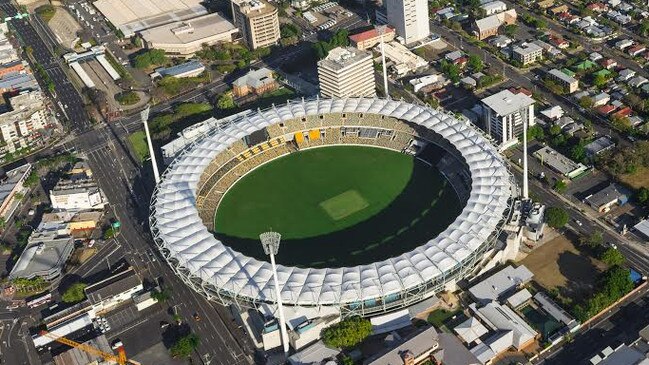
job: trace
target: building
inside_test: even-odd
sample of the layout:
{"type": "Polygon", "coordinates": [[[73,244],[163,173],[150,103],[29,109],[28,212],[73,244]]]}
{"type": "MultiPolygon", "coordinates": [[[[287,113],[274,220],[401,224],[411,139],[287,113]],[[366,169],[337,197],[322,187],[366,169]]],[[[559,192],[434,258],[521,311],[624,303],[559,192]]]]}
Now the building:
{"type": "Polygon", "coordinates": [[[413,91],[416,93],[423,89],[428,88],[440,88],[447,84],[448,80],[441,74],[431,74],[433,75],[428,75],[417,78],[412,79],[408,82],[413,86],[413,91]]]}
{"type": "Polygon", "coordinates": [[[395,332],[388,336],[385,341],[385,351],[377,354],[364,361],[363,365],[415,365],[424,363],[428,361],[432,361],[432,363],[448,365],[481,365],[479,360],[451,334],[437,332],[434,327],[428,327],[403,339],[395,332]]]}
{"type": "Polygon", "coordinates": [[[234,24],[240,31],[242,37],[248,46],[252,49],[274,45],[278,42],[280,35],[278,13],[277,9],[272,5],[264,0],[233,0],[231,3],[234,24]]]}
{"type": "Polygon", "coordinates": [[[429,23],[428,1],[406,0],[385,0],[388,24],[394,28],[398,37],[402,38],[405,44],[412,44],[422,40],[429,36],[430,32],[429,23]]]}
{"type": "Polygon", "coordinates": [[[72,211],[98,209],[103,209],[107,202],[96,182],[92,178],[92,172],[82,163],[78,163],[68,174],[60,180],[50,192],[50,198],[53,209],[72,211]]]}
{"type": "Polygon", "coordinates": [[[334,359],[340,354],[340,350],[329,348],[321,341],[319,341],[288,357],[288,362],[292,365],[308,365],[326,363],[326,359],[334,359]]]}
{"type": "Polygon", "coordinates": [[[615,184],[611,184],[606,187],[586,197],[584,201],[594,209],[601,213],[609,211],[612,206],[616,204],[623,205],[628,201],[628,195],[623,190],[623,189],[615,184]]]}
{"type": "Polygon", "coordinates": [[[492,335],[469,350],[484,364],[488,363],[494,358],[500,354],[510,349],[514,349],[519,351],[534,343],[538,333],[510,308],[497,302],[490,302],[481,307],[474,303],[469,306],[471,311],[487,328],[491,330],[492,335]]]}
{"type": "Polygon", "coordinates": [[[252,94],[259,95],[278,89],[279,85],[275,79],[272,71],[264,67],[257,70],[251,70],[245,75],[237,79],[233,83],[233,92],[235,96],[242,97],[252,93],[252,94]]]}
{"type": "Polygon", "coordinates": [[[612,149],[617,144],[608,136],[602,136],[584,146],[587,156],[591,157],[599,154],[605,151],[612,149]]]}
{"type": "Polygon", "coordinates": [[[91,313],[96,316],[103,312],[109,311],[118,305],[132,299],[133,295],[143,290],[143,286],[142,281],[133,268],[129,267],[127,270],[123,271],[101,281],[88,286],[83,289],[92,307],[91,313]]]}
{"type": "Polygon", "coordinates": [[[476,20],[473,25],[474,34],[479,40],[483,40],[487,38],[498,34],[498,31],[501,26],[513,24],[516,22],[517,16],[515,9],[511,9],[500,13],[491,15],[481,19],[476,20]]]}
{"type": "Polygon", "coordinates": [[[184,63],[176,65],[169,67],[164,67],[158,68],[150,75],[152,78],[163,77],[185,78],[198,76],[205,71],[205,67],[200,61],[196,60],[191,60],[184,63]]]}
{"type": "Polygon", "coordinates": [[[27,147],[39,140],[41,136],[39,132],[51,126],[50,115],[45,105],[43,93],[39,91],[28,91],[9,98],[9,103],[12,109],[4,113],[0,114],[0,134],[2,141],[7,145],[2,148],[7,152],[12,152],[18,149],[27,147]]]}
{"type": "Polygon", "coordinates": [[[182,21],[179,21],[155,27],[140,31],[140,35],[144,42],[147,48],[164,50],[168,54],[175,56],[190,57],[202,49],[205,45],[209,46],[221,42],[231,42],[238,30],[233,24],[216,13],[213,13],[182,21]]]}
{"type": "Polygon", "coordinates": [[[523,42],[523,43],[512,48],[512,59],[518,62],[524,66],[535,62],[538,60],[542,59],[543,50],[538,44],[532,43],[523,42]]]}
{"type": "Polygon", "coordinates": [[[428,66],[428,62],[423,58],[410,51],[407,47],[397,42],[394,41],[389,43],[384,44],[384,48],[385,56],[388,61],[387,66],[391,69],[400,77],[428,66]]]}
{"type": "Polygon", "coordinates": [[[332,97],[341,98],[353,96],[376,96],[373,62],[371,52],[363,51],[349,47],[339,47],[330,51],[328,56],[318,62],[318,72],[321,95],[327,97],[332,97]]]}
{"type": "Polygon", "coordinates": [[[588,170],[588,167],[581,163],[577,163],[548,146],[545,146],[534,152],[533,155],[542,162],[540,163],[547,165],[555,171],[570,179],[572,179],[580,175],[588,170]]]}
{"type": "Polygon", "coordinates": [[[207,14],[207,9],[201,5],[202,0],[167,0],[162,2],[148,1],[108,0],[99,0],[92,3],[109,21],[127,37],[133,36],[136,32],[162,25],[193,18],[207,14]]]}
{"type": "Polygon", "coordinates": [[[474,299],[478,302],[487,302],[503,300],[506,296],[510,295],[522,286],[529,282],[534,275],[523,265],[515,268],[510,265],[474,285],[469,288],[469,292],[474,299]]]}
{"type": "Polygon", "coordinates": [[[56,279],[61,275],[66,262],[72,253],[74,246],[74,242],[71,236],[60,236],[55,232],[34,232],[30,236],[26,247],[18,259],[15,265],[8,276],[12,279],[20,278],[29,279],[40,277],[49,281],[56,279]]]}
{"type": "Polygon", "coordinates": [[[482,117],[487,133],[496,139],[498,145],[501,149],[505,149],[517,143],[519,137],[523,132],[523,122],[526,121],[528,127],[535,125],[534,110],[534,99],[522,93],[514,93],[509,90],[503,90],[503,91],[482,99],[483,111],[482,117]]]}
{"type": "Polygon", "coordinates": [[[16,194],[21,194],[26,190],[23,184],[32,171],[32,165],[28,163],[7,172],[0,183],[0,217],[4,222],[8,222],[19,205],[20,205],[21,199],[16,199],[16,194]]]}
{"type": "Polygon", "coordinates": [[[547,74],[548,78],[558,84],[569,94],[570,94],[578,90],[579,86],[578,80],[557,69],[551,69],[547,74]]]}
{"type": "MultiPolygon", "coordinates": [[[[53,357],[54,365],[79,365],[98,364],[96,365],[104,364],[104,360],[102,356],[96,353],[87,352],[78,347],[74,347],[53,357]]],[[[112,353],[111,347],[105,335],[104,334],[84,342],[83,344],[107,353],[112,353]]]]}
{"type": "Polygon", "coordinates": [[[381,36],[376,28],[352,35],[349,36],[349,38],[351,45],[361,50],[365,50],[370,49],[377,45],[381,42],[381,38],[383,37],[383,42],[387,43],[394,40],[396,34],[394,29],[390,27],[385,27],[385,33],[381,36]]]}
{"type": "Polygon", "coordinates": [[[506,10],[507,10],[507,6],[504,2],[498,0],[494,1],[493,1],[482,4],[480,7],[484,11],[487,16],[502,12],[506,10]]]}

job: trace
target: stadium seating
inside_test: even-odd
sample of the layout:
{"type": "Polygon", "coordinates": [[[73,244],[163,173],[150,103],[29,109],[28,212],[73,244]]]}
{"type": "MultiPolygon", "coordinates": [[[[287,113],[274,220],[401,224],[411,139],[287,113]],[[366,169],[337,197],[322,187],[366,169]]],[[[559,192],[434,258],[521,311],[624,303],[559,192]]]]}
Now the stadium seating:
{"type": "MultiPolygon", "coordinates": [[[[241,141],[237,141],[225,152],[218,154],[199,179],[197,202],[201,218],[208,227],[212,227],[214,214],[223,195],[237,180],[258,166],[274,159],[305,148],[327,145],[349,144],[360,145],[372,145],[401,152],[406,151],[415,137],[433,142],[448,151],[453,149],[448,141],[426,128],[417,128],[393,118],[371,114],[363,115],[356,113],[352,114],[332,114],[289,120],[281,125],[277,124],[266,127],[271,139],[254,146],[248,147],[241,141]],[[292,134],[292,139],[288,141],[282,136],[292,134]]],[[[439,161],[439,168],[447,177],[462,199],[468,197],[471,182],[466,170],[465,162],[449,155],[439,161]]]]}

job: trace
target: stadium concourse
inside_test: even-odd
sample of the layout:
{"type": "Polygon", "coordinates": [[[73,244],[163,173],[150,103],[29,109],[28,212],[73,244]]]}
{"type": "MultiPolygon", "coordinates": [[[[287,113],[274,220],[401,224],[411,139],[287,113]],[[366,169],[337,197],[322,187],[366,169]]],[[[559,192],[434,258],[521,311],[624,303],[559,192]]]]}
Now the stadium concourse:
{"type": "Polygon", "coordinates": [[[394,100],[373,98],[299,100],[246,115],[211,130],[183,151],[169,166],[152,197],[150,223],[155,242],[167,261],[187,285],[214,301],[247,307],[276,302],[270,263],[240,254],[212,234],[215,212],[227,191],[242,177],[260,165],[297,151],[328,145],[357,145],[378,147],[411,154],[419,154],[423,145],[432,144],[446,151],[444,166],[451,167],[443,172],[464,205],[460,213],[442,232],[410,251],[384,260],[351,267],[310,268],[278,265],[278,280],[284,305],[336,307],[343,314],[373,315],[396,310],[419,302],[477,272],[494,257],[496,241],[510,212],[516,188],[502,158],[484,136],[468,123],[442,111],[394,100]]]}

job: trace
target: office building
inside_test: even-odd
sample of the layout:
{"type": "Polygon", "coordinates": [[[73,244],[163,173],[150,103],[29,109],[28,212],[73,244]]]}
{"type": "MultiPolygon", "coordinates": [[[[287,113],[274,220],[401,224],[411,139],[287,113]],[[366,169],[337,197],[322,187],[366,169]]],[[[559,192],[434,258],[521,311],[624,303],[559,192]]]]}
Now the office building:
{"type": "Polygon", "coordinates": [[[104,197],[103,193],[93,179],[91,170],[83,163],[77,163],[67,176],[63,177],[50,192],[50,197],[52,208],[57,210],[70,211],[101,209],[107,204],[106,198],[104,197]]]}
{"type": "Polygon", "coordinates": [[[351,97],[360,97],[375,96],[375,82],[372,55],[370,52],[364,51],[349,47],[339,47],[330,51],[327,57],[318,62],[318,72],[321,94],[326,97],[334,97],[338,98],[351,97]]]}
{"type": "Polygon", "coordinates": [[[430,32],[429,25],[429,19],[428,2],[419,0],[386,0],[385,3],[387,14],[387,21],[396,31],[397,36],[403,39],[405,44],[411,44],[422,40],[429,36],[430,32]]]}
{"type": "Polygon", "coordinates": [[[147,48],[164,50],[167,54],[184,57],[190,57],[202,49],[204,45],[210,46],[220,42],[231,42],[238,30],[233,24],[216,13],[212,13],[187,20],[172,23],[148,29],[140,32],[141,36],[144,41],[147,48]]]}
{"type": "Polygon", "coordinates": [[[482,99],[483,111],[483,122],[486,130],[491,136],[495,138],[501,149],[505,149],[517,143],[519,137],[523,132],[523,121],[526,121],[528,127],[535,124],[534,111],[534,99],[523,93],[514,93],[508,89],[482,99]]]}
{"type": "Polygon", "coordinates": [[[242,37],[248,46],[252,49],[274,45],[278,42],[280,35],[278,13],[276,8],[264,0],[233,0],[231,3],[234,25],[239,28],[242,37]]]}
{"type": "Polygon", "coordinates": [[[28,163],[18,167],[7,172],[0,182],[0,217],[6,222],[8,222],[19,205],[22,200],[16,198],[16,194],[23,193],[26,189],[23,184],[32,171],[32,165],[28,163]]]}
{"type": "Polygon", "coordinates": [[[74,242],[72,236],[60,236],[55,232],[35,232],[30,235],[27,245],[9,275],[10,279],[22,278],[27,279],[32,279],[36,277],[40,277],[49,281],[56,279],[60,276],[67,260],[70,256],[74,248],[74,242]]]}

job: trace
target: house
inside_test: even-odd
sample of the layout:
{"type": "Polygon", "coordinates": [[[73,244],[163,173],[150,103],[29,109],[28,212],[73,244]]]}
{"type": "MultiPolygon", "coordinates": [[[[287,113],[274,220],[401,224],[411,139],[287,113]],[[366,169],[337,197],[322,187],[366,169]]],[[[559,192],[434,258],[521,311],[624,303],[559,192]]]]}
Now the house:
{"type": "Polygon", "coordinates": [[[554,4],[554,0],[543,0],[536,3],[536,6],[541,9],[547,9],[553,6],[554,4]]]}
{"type": "Polygon", "coordinates": [[[600,53],[596,52],[592,52],[591,54],[590,52],[589,59],[594,62],[595,62],[602,59],[603,57],[600,53]]]}
{"type": "Polygon", "coordinates": [[[609,211],[612,206],[616,204],[623,205],[628,201],[628,196],[623,189],[615,184],[611,184],[606,187],[588,196],[584,200],[584,202],[600,213],[609,211]]]}
{"type": "Polygon", "coordinates": [[[504,35],[499,35],[492,37],[488,42],[488,43],[497,48],[502,48],[506,47],[513,42],[512,39],[504,35]]]}
{"type": "Polygon", "coordinates": [[[444,55],[444,58],[447,60],[452,62],[464,56],[464,53],[460,51],[453,51],[444,55]]]}
{"type": "Polygon", "coordinates": [[[613,59],[608,58],[601,61],[600,64],[602,67],[608,70],[614,69],[618,65],[617,61],[613,59]]]}
{"type": "Polygon", "coordinates": [[[580,175],[588,170],[588,167],[581,163],[577,163],[548,146],[545,146],[533,153],[533,156],[552,169],[557,172],[570,179],[572,179],[580,175]]]}
{"type": "Polygon", "coordinates": [[[621,108],[613,114],[613,117],[618,118],[624,118],[628,117],[632,114],[633,110],[628,106],[625,106],[621,108]]]}
{"type": "Polygon", "coordinates": [[[533,43],[537,45],[543,49],[543,50],[549,58],[556,57],[562,54],[562,52],[554,46],[550,44],[540,40],[535,40],[531,43],[533,43]]]}
{"type": "Polygon", "coordinates": [[[564,115],[564,111],[561,106],[556,105],[554,106],[544,110],[540,111],[540,114],[550,121],[552,121],[556,120],[560,118],[564,115]]]}
{"type": "Polygon", "coordinates": [[[643,45],[639,44],[631,47],[627,50],[627,53],[633,57],[637,56],[642,53],[646,51],[646,47],[643,45]]]}
{"type": "Polygon", "coordinates": [[[550,35],[548,38],[548,42],[556,47],[560,49],[564,49],[569,47],[570,43],[563,38],[559,36],[554,35],[550,35]]]}
{"type": "Polygon", "coordinates": [[[591,157],[599,154],[610,149],[614,148],[616,144],[613,141],[610,136],[602,136],[584,146],[587,156],[591,157]]]}
{"type": "Polygon", "coordinates": [[[596,3],[592,3],[587,5],[587,9],[591,10],[591,11],[599,13],[604,12],[608,10],[608,8],[605,4],[598,2],[596,3]]]}
{"type": "Polygon", "coordinates": [[[603,105],[595,109],[601,114],[604,115],[608,115],[618,108],[615,107],[615,106],[609,104],[603,105]]]}
{"type": "Polygon", "coordinates": [[[628,39],[623,39],[621,40],[620,40],[615,43],[615,47],[619,49],[619,50],[623,50],[632,46],[634,42],[632,40],[628,39]]]}
{"type": "Polygon", "coordinates": [[[461,84],[465,85],[466,87],[473,88],[477,87],[477,81],[473,78],[469,76],[468,76],[466,77],[465,77],[460,80],[461,84]]]}
{"type": "Polygon", "coordinates": [[[260,95],[278,89],[279,85],[274,78],[272,71],[264,67],[257,70],[251,70],[245,75],[237,79],[233,83],[233,92],[236,97],[242,97],[249,94],[260,95]]]}
{"type": "Polygon", "coordinates": [[[627,84],[631,87],[633,88],[637,88],[648,82],[647,78],[646,78],[642,76],[637,76],[629,80],[627,84]]]}
{"type": "Polygon", "coordinates": [[[628,69],[622,69],[618,74],[618,76],[615,81],[622,82],[626,81],[634,77],[636,73],[634,70],[628,69]]]}
{"type": "Polygon", "coordinates": [[[516,22],[517,16],[515,9],[511,9],[500,13],[491,15],[481,19],[476,20],[473,25],[473,30],[475,35],[479,40],[483,40],[489,37],[497,34],[500,27],[506,25],[514,24],[516,22]]]}
{"type": "Polygon", "coordinates": [[[592,97],[593,103],[593,107],[604,105],[610,101],[610,95],[604,92],[602,92],[592,97]]]}

